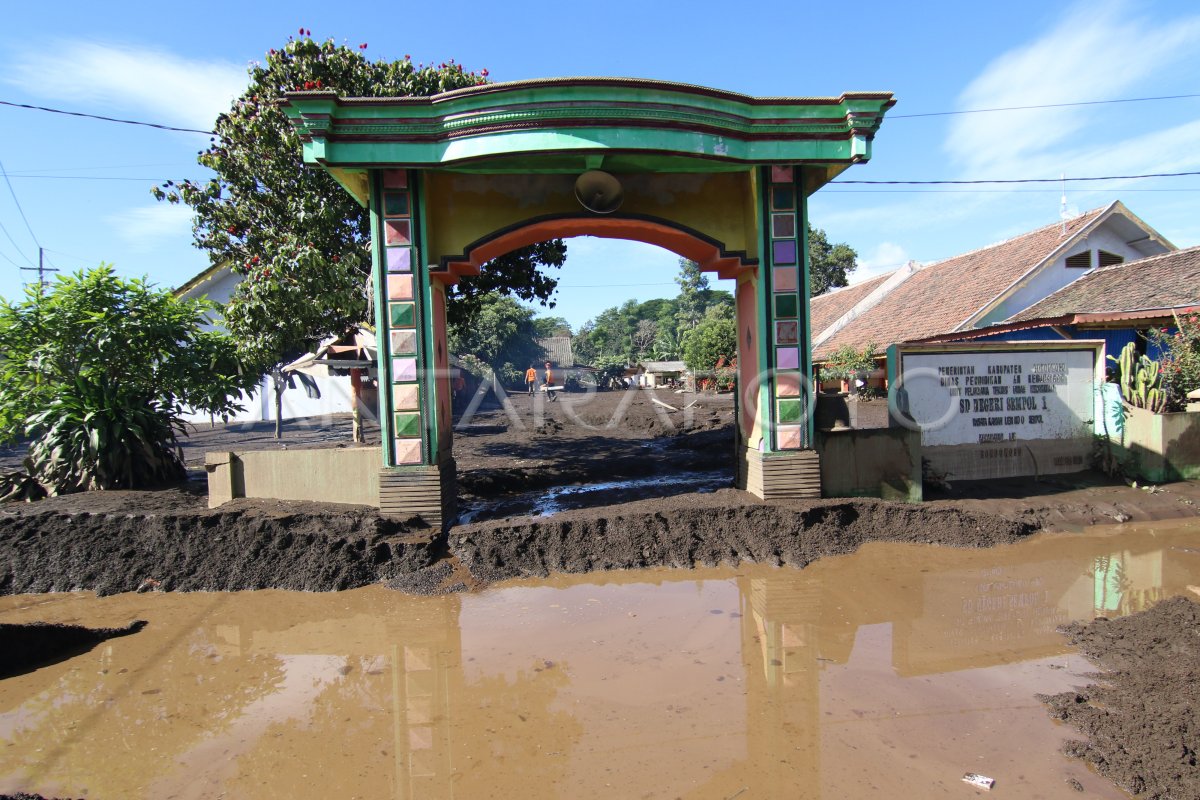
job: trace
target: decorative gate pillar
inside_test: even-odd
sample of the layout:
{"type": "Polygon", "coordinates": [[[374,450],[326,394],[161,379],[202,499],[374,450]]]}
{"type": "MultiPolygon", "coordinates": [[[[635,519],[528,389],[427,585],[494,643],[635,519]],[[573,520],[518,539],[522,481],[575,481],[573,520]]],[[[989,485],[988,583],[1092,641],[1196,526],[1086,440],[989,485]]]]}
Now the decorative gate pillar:
{"type": "MultiPolygon", "coordinates": [[[[738,487],[764,498],[820,497],[820,470],[816,452],[810,448],[813,437],[813,409],[809,311],[809,271],[807,239],[807,204],[803,166],[777,165],[759,169],[758,225],[762,257],[756,301],[758,327],[757,374],[741,371],[741,402],[756,405],[759,424],[756,431],[739,430],[743,438],[738,447],[738,487]]],[[[752,346],[744,334],[738,346],[743,358],[752,346]]],[[[747,317],[739,301],[739,317],[747,317]]],[[[739,321],[739,329],[746,330],[746,323],[739,321]]]]}
{"type": "Polygon", "coordinates": [[[371,212],[379,358],[382,459],[379,506],[387,513],[418,514],[436,527],[454,521],[455,467],[451,452],[450,378],[446,348],[446,287],[501,254],[546,239],[584,235],[638,240],[666,247],[724,278],[737,278],[738,384],[737,485],[766,499],[820,496],[820,478],[813,437],[806,198],[852,164],[869,160],[872,139],[893,99],[889,93],[847,93],[838,97],[760,98],[685,84],[617,78],[539,80],[483,85],[422,98],[343,98],[328,90],[287,93],[283,106],[303,142],[305,162],[326,169],[371,212]],[[584,205],[576,180],[598,170],[620,190],[612,207],[584,205]]]}
{"type": "Polygon", "coordinates": [[[384,466],[380,476],[380,505],[383,512],[419,515],[435,528],[453,519],[455,512],[455,466],[450,450],[450,391],[446,347],[445,287],[432,285],[423,247],[425,236],[419,174],[405,169],[372,170],[370,176],[370,205],[373,239],[373,270],[380,382],[379,405],[384,466]]]}

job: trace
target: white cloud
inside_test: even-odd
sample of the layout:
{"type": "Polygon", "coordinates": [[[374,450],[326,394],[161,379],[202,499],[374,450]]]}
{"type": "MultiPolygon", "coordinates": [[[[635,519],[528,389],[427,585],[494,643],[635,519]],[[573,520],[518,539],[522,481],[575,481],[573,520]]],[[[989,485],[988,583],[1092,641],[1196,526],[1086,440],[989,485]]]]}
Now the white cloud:
{"type": "Polygon", "coordinates": [[[245,67],[230,62],[187,59],[164,50],[75,40],[59,40],[18,50],[10,56],[3,80],[34,96],[57,101],[69,101],[82,108],[127,114],[135,112],[146,115],[150,121],[203,130],[211,128],[218,114],[228,110],[233,100],[246,88],[248,81],[245,67]]]}
{"type": "Polygon", "coordinates": [[[187,206],[163,203],[136,208],[108,216],[105,221],[112,226],[117,235],[135,251],[147,251],[168,242],[191,242],[192,210],[187,206]]]}
{"type": "Polygon", "coordinates": [[[857,269],[851,274],[851,283],[859,283],[876,276],[894,270],[907,263],[910,259],[907,251],[902,245],[887,241],[877,244],[867,255],[860,254],[857,269]]]}
{"type": "MultiPolygon", "coordinates": [[[[960,93],[959,104],[962,109],[1011,107],[1120,98],[1131,89],[1151,85],[1148,81],[1182,59],[1193,58],[1200,41],[1200,17],[1183,17],[1158,25],[1128,14],[1125,2],[1080,3],[1050,32],[995,59],[960,93]]],[[[954,119],[945,146],[955,164],[972,177],[1017,177],[1016,171],[1029,172],[1028,159],[1070,146],[1073,138],[1091,127],[1114,107],[1087,106],[965,115],[954,119]]]]}

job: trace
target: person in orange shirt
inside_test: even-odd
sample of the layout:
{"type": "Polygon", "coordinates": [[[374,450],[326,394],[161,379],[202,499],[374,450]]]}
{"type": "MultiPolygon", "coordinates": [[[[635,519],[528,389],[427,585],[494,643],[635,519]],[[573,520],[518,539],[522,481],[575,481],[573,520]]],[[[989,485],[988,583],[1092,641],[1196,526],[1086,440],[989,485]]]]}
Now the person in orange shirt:
{"type": "Polygon", "coordinates": [[[551,366],[551,362],[545,362],[545,374],[544,387],[547,395],[550,402],[557,402],[557,393],[549,388],[553,385],[554,379],[554,375],[551,366]]]}
{"type": "Polygon", "coordinates": [[[531,396],[534,394],[537,382],[537,372],[533,364],[531,364],[525,374],[525,381],[527,385],[528,394],[531,396]]]}

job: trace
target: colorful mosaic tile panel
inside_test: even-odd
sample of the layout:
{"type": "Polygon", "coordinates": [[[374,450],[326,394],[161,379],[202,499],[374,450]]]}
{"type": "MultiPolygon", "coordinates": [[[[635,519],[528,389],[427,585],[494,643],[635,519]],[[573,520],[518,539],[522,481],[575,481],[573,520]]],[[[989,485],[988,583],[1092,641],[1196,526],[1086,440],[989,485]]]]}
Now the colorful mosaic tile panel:
{"type": "Polygon", "coordinates": [[[415,327],[415,305],[412,303],[391,303],[389,306],[389,319],[391,327],[404,328],[410,328],[415,327]]]}
{"type": "Polygon", "coordinates": [[[406,192],[386,192],[384,196],[384,213],[386,217],[406,217],[410,216],[410,209],[409,194],[406,192]]]}
{"type": "Polygon", "coordinates": [[[778,448],[782,450],[801,449],[803,445],[803,427],[798,425],[782,425],[777,428],[777,434],[778,448]]]}
{"type": "Polygon", "coordinates": [[[778,410],[778,414],[777,421],[781,424],[799,423],[801,420],[803,410],[801,401],[798,399],[791,399],[789,400],[779,400],[777,404],[778,410]]]}
{"type": "Polygon", "coordinates": [[[388,299],[393,301],[398,300],[413,300],[413,279],[411,275],[405,275],[401,274],[393,275],[389,274],[387,277],[387,287],[388,299]]]}
{"type": "Polygon", "coordinates": [[[794,213],[772,214],[772,234],[773,238],[794,238],[796,235],[796,222],[794,213]]]}
{"type": "Polygon", "coordinates": [[[406,246],[411,244],[411,221],[407,219],[390,219],[385,221],[385,239],[386,243],[389,247],[396,246],[406,246]]]}
{"type": "Polygon", "coordinates": [[[790,372],[786,373],[778,373],[775,380],[777,397],[798,397],[800,394],[800,374],[797,372],[790,372]]]}
{"type": "Polygon", "coordinates": [[[389,170],[384,172],[383,181],[384,188],[389,189],[403,189],[408,187],[408,176],[406,170],[389,170]]]}
{"type": "Polygon", "coordinates": [[[413,256],[413,252],[411,248],[407,247],[393,247],[386,250],[387,272],[393,272],[408,273],[412,272],[413,256]]]}
{"type": "Polygon", "coordinates": [[[397,384],[392,386],[393,411],[411,411],[420,409],[419,398],[419,387],[415,384],[397,384]]]}
{"type": "Polygon", "coordinates": [[[784,347],[776,349],[776,366],[780,369],[797,369],[799,366],[799,351],[797,347],[784,347]]]}
{"type": "Polygon", "coordinates": [[[794,167],[785,165],[773,165],[771,168],[771,183],[777,183],[790,184],[794,182],[794,167]]]}
{"type": "Polygon", "coordinates": [[[792,320],[790,321],[779,321],[775,322],[776,334],[775,340],[777,345],[795,345],[799,344],[798,321],[792,320]]]}
{"type": "Polygon", "coordinates": [[[392,380],[396,382],[412,382],[417,380],[417,360],[414,358],[407,358],[397,357],[392,359],[392,380]]]}
{"type": "Polygon", "coordinates": [[[400,330],[390,332],[391,352],[394,355],[411,355],[416,353],[416,330],[400,330]]]}
{"type": "Polygon", "coordinates": [[[793,265],[797,264],[797,245],[796,240],[781,240],[773,242],[773,247],[772,251],[773,259],[773,263],[778,266],[787,265],[793,265]]]}
{"type": "Polygon", "coordinates": [[[798,288],[798,269],[794,267],[773,268],[773,276],[774,290],[777,292],[795,292],[798,288]]]}
{"type": "Polygon", "coordinates": [[[395,436],[404,438],[413,437],[419,437],[421,432],[421,419],[419,413],[398,413],[394,415],[395,423],[394,432],[395,436]]]}
{"type": "Polygon", "coordinates": [[[798,310],[798,297],[794,294],[778,294],[774,296],[775,308],[775,315],[780,318],[796,318],[798,310]]]}
{"type": "Polygon", "coordinates": [[[393,440],[393,461],[397,465],[421,464],[422,460],[420,439],[400,439],[398,438],[393,440]]]}
{"type": "Polygon", "coordinates": [[[773,186],[771,190],[772,208],[777,211],[793,210],[795,207],[795,194],[794,189],[789,186],[773,186]]]}

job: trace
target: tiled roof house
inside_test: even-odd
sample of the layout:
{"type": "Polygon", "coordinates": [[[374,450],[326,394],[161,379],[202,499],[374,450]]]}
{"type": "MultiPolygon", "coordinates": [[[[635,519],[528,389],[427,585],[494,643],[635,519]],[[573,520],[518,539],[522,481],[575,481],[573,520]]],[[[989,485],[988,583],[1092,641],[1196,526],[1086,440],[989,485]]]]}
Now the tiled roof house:
{"type": "Polygon", "coordinates": [[[1009,322],[1023,322],[1080,315],[1091,316],[1127,315],[1158,316],[1191,309],[1200,303],[1200,246],[1097,269],[1069,285],[1011,317],[1009,322]]]}
{"type": "Polygon", "coordinates": [[[838,297],[852,287],[812,299],[814,361],[818,362],[846,344],[860,349],[874,342],[881,350],[893,343],[916,340],[981,327],[1007,319],[1079,279],[1091,269],[1174,251],[1174,246],[1118,202],[977,250],[919,267],[911,265],[868,282],[865,291],[838,297]]]}

